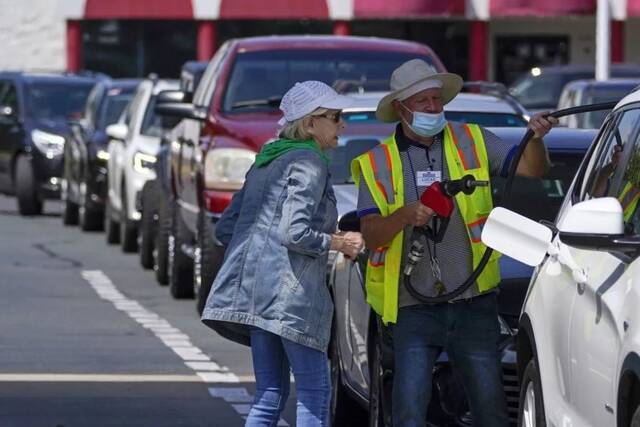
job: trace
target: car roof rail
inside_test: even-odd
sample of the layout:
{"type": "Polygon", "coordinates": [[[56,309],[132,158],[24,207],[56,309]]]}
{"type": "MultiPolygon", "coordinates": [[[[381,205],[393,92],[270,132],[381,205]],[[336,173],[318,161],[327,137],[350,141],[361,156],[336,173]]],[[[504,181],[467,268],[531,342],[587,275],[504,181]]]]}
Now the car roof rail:
{"type": "Polygon", "coordinates": [[[462,91],[469,93],[476,93],[495,97],[503,100],[513,108],[518,113],[522,115],[528,116],[529,114],[526,108],[514,97],[510,93],[505,85],[499,82],[481,81],[468,81],[463,83],[462,91]]]}

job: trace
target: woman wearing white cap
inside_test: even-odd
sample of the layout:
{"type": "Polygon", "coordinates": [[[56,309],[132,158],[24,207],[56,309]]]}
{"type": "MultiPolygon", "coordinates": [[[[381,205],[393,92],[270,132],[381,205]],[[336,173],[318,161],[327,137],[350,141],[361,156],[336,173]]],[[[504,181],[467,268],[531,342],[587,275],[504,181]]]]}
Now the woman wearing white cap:
{"type": "Polygon", "coordinates": [[[360,233],[336,233],[337,214],[335,197],[329,180],[328,159],[323,151],[337,146],[337,139],[344,127],[339,112],[352,102],[320,81],[299,82],[284,95],[280,107],[284,114],[279,139],[264,146],[246,177],[245,185],[234,197],[216,225],[216,236],[227,248],[224,262],[214,282],[202,316],[203,322],[227,338],[251,346],[256,380],[256,394],[253,406],[246,421],[247,426],[276,426],[288,396],[290,369],[296,379],[297,426],[328,426],[330,386],[327,352],[333,314],[333,306],[325,280],[328,250],[336,250],[354,258],[364,245],[360,233]]]}

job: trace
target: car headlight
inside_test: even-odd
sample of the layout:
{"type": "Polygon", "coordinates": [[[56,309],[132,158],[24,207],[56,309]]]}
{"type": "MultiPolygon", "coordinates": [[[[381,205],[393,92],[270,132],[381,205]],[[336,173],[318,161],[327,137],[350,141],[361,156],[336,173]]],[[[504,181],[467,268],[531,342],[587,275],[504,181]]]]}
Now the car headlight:
{"type": "Polygon", "coordinates": [[[105,150],[98,150],[96,154],[97,159],[104,161],[108,161],[110,157],[110,156],[109,152],[105,150]]]}
{"type": "Polygon", "coordinates": [[[35,129],[31,133],[31,138],[37,149],[46,155],[47,158],[52,158],[63,154],[65,139],[59,135],[35,129]]]}
{"type": "Polygon", "coordinates": [[[220,190],[239,190],[244,183],[245,176],[255,160],[256,152],[247,149],[233,148],[215,148],[208,151],[205,158],[204,175],[204,179],[206,188],[220,190]]]}
{"type": "Polygon", "coordinates": [[[139,173],[150,174],[154,173],[154,166],[156,162],[156,157],[150,154],[145,153],[141,152],[135,152],[133,159],[133,166],[135,171],[139,173]]]}

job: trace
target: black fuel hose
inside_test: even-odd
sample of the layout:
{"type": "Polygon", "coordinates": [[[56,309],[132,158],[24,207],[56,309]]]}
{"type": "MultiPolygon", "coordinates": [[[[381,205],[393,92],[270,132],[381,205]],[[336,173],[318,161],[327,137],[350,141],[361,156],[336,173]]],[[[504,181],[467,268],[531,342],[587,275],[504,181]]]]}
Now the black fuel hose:
{"type": "MultiPolygon", "coordinates": [[[[492,254],[493,249],[487,247],[478,265],[462,285],[452,292],[447,294],[433,297],[425,296],[415,289],[411,283],[410,276],[403,274],[404,278],[404,283],[408,291],[413,297],[422,302],[432,304],[437,303],[446,302],[460,295],[473,285],[486,266],[492,254]]],[[[527,146],[534,134],[532,130],[528,129],[519,144],[510,166],[504,188],[501,202],[499,206],[506,208],[510,207],[510,199],[513,182],[518,164],[527,146]]],[[[558,118],[570,115],[595,111],[608,110],[613,109],[618,102],[612,102],[591,104],[559,110],[544,116],[558,118]]]]}

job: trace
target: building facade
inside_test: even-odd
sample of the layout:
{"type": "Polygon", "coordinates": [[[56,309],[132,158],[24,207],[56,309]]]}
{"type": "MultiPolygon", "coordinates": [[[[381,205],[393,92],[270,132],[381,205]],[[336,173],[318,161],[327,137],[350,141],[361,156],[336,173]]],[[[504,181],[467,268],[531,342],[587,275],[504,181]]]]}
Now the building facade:
{"type": "MultiPolygon", "coordinates": [[[[326,34],[374,36],[399,38],[427,43],[436,51],[449,70],[462,74],[467,79],[496,80],[509,83],[521,72],[537,65],[569,63],[591,64],[595,57],[595,22],[596,0],[446,0],[272,0],[268,3],[261,0],[30,0],[22,2],[0,0],[3,10],[0,20],[0,37],[5,55],[0,58],[0,69],[88,69],[118,76],[143,76],[151,72],[164,76],[176,76],[180,66],[186,59],[209,59],[220,44],[229,38],[271,34],[326,34]]],[[[610,47],[612,62],[640,63],[640,51],[633,42],[640,34],[640,0],[610,0],[612,22],[610,47]]]]}

